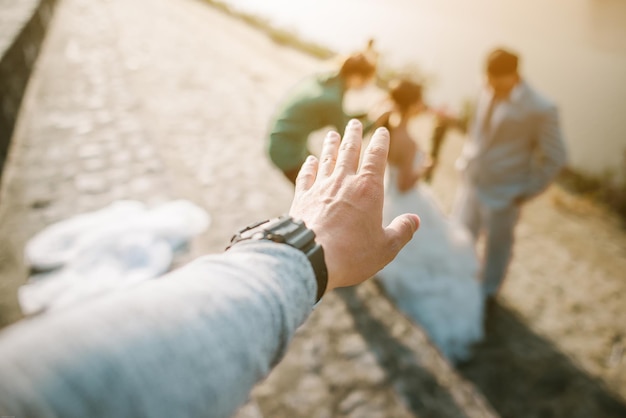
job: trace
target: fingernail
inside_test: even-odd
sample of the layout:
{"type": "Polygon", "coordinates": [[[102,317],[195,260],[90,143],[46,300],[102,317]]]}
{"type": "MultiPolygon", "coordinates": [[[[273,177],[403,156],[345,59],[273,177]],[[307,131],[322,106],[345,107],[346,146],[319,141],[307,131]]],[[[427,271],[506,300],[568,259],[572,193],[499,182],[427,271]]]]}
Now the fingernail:
{"type": "Polygon", "coordinates": [[[314,161],[315,160],[315,156],[311,155],[310,155],[306,158],[306,162],[309,163],[314,161]]]}
{"type": "Polygon", "coordinates": [[[351,119],[349,122],[349,126],[352,127],[356,127],[361,124],[360,123],[357,119],[351,119]]]}
{"type": "Polygon", "coordinates": [[[378,134],[389,135],[388,129],[385,127],[380,127],[376,129],[375,134],[378,134]]]}

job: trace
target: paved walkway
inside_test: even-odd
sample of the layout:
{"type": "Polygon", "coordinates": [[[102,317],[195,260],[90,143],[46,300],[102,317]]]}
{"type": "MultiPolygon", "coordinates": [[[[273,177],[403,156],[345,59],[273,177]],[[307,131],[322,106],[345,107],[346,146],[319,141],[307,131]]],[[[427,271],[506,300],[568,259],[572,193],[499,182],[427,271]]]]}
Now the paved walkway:
{"type": "MultiPolygon", "coordinates": [[[[319,69],[322,63],[274,44],[255,31],[195,0],[61,0],[21,112],[0,198],[0,321],[6,325],[20,316],[13,294],[27,276],[20,262],[25,240],[48,224],[125,197],[150,203],[186,197],[207,209],[214,221],[208,233],[194,242],[187,258],[222,249],[234,230],[252,220],[286,212],[291,198],[291,187],[268,162],[263,151],[264,129],[276,102],[299,78],[319,69]]],[[[622,255],[626,240],[612,235],[611,225],[593,207],[581,215],[571,197],[555,191],[531,204],[520,231],[520,247],[497,319],[491,322],[488,341],[478,349],[477,359],[456,373],[428,343],[420,329],[408,323],[371,284],[329,294],[298,333],[284,361],[254,391],[251,404],[241,416],[294,417],[497,417],[490,404],[503,416],[621,416],[622,401],[610,391],[620,391],[626,375],[619,344],[626,338],[625,311],[611,293],[623,289],[616,279],[626,268],[622,255]],[[614,318],[603,332],[581,335],[578,325],[595,332],[598,318],[592,308],[600,300],[614,318]],[[577,289],[586,289],[592,273],[596,295],[588,300],[577,289]],[[594,237],[575,248],[564,242],[585,235],[594,237]],[[608,354],[613,362],[609,369],[602,369],[608,354]],[[559,397],[576,400],[564,407],[559,397]],[[566,413],[569,406],[586,414],[566,413]],[[568,280],[580,287],[566,287],[568,280]]],[[[451,200],[456,178],[449,167],[461,139],[454,136],[434,186],[447,206],[451,200]]]]}

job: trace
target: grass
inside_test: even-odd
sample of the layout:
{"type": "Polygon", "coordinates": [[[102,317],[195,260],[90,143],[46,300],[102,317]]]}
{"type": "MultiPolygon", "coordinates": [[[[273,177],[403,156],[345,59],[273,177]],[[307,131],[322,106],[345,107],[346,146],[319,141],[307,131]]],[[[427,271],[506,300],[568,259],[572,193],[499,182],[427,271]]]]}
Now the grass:
{"type": "Polygon", "coordinates": [[[626,164],[621,177],[614,172],[608,172],[603,175],[593,175],[569,168],[564,169],[556,180],[566,191],[588,197],[609,207],[619,215],[622,220],[626,223],[626,179],[626,164]]]}
{"type": "Polygon", "coordinates": [[[254,15],[240,11],[234,9],[228,5],[218,0],[203,0],[213,7],[229,15],[236,17],[251,26],[261,31],[277,44],[290,47],[320,59],[328,59],[337,55],[336,52],[324,46],[303,39],[291,31],[280,29],[275,27],[266,20],[254,15]]]}
{"type": "MultiPolygon", "coordinates": [[[[316,43],[304,39],[294,32],[278,28],[273,25],[267,20],[255,15],[234,9],[227,4],[219,0],[202,0],[207,4],[229,15],[237,18],[262,32],[277,44],[290,47],[318,59],[326,60],[338,56],[338,52],[316,43]]],[[[379,64],[379,69],[376,81],[376,85],[381,88],[386,88],[390,80],[400,77],[407,77],[424,84],[429,81],[424,75],[417,65],[413,64],[400,68],[394,68],[379,64]]]]}

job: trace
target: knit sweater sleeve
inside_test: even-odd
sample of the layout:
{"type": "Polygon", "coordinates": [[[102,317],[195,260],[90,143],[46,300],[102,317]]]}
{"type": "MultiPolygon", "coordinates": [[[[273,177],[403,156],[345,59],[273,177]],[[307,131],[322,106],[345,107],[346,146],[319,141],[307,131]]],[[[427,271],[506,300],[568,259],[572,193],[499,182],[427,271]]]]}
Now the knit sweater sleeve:
{"type": "Polygon", "coordinates": [[[315,303],[316,287],[314,273],[307,259],[301,252],[286,245],[267,242],[240,243],[223,254],[203,257],[166,276],[102,298],[15,324],[0,334],[0,415],[55,417],[113,416],[118,417],[229,417],[245,402],[254,384],[265,376],[282,356],[297,327],[307,318],[315,303]]]}

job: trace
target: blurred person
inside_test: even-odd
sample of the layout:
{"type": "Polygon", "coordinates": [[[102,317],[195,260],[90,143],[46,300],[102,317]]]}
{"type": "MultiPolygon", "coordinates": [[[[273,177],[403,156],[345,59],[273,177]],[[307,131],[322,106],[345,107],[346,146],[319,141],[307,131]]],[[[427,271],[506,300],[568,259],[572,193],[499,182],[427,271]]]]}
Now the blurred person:
{"type": "Polygon", "coordinates": [[[355,285],[376,274],[409,241],[420,224],[417,215],[403,214],[384,227],[382,218],[383,198],[383,178],[389,142],[388,132],[381,128],[372,137],[359,166],[363,127],[357,120],[348,124],[342,144],[339,134],[332,132],[326,136],[320,161],[312,156],[307,158],[296,181],[295,194],[289,215],[267,222],[258,222],[236,234],[227,252],[200,258],[160,279],[143,282],[129,289],[20,322],[3,330],[0,336],[0,414],[19,417],[135,417],[140,416],[229,417],[246,401],[254,384],[264,377],[280,361],[297,327],[303,323],[323,294],[337,287],[355,285]]]}
{"type": "MultiPolygon", "coordinates": [[[[293,184],[299,171],[307,156],[311,154],[308,148],[308,140],[311,133],[328,126],[332,126],[337,130],[343,130],[351,116],[346,114],[343,107],[344,96],[347,91],[362,89],[375,79],[377,55],[372,40],[370,40],[365,51],[352,54],[343,60],[338,70],[330,73],[316,74],[300,82],[281,103],[270,125],[268,151],[270,159],[293,184]]],[[[354,115],[360,119],[364,119],[366,115],[354,115]]]]}
{"type": "Polygon", "coordinates": [[[468,139],[457,162],[457,167],[462,173],[462,182],[455,205],[455,215],[469,229],[476,240],[481,232],[485,232],[486,242],[482,272],[483,292],[487,300],[488,307],[492,305],[506,274],[512,254],[515,227],[517,223],[522,205],[545,190],[566,162],[566,151],[559,123],[557,107],[530,86],[518,73],[519,58],[516,54],[504,49],[496,49],[488,55],[486,62],[486,83],[478,98],[475,116],[472,120],[468,139]]]}
{"type": "Polygon", "coordinates": [[[451,129],[457,129],[466,134],[472,108],[470,103],[464,103],[461,116],[454,116],[444,107],[437,109],[431,109],[435,116],[435,125],[430,140],[430,156],[432,163],[429,169],[424,176],[424,181],[431,183],[433,178],[434,173],[439,163],[439,156],[448,132],[451,129]]]}
{"type": "Polygon", "coordinates": [[[422,181],[430,165],[429,157],[417,144],[409,131],[409,122],[426,109],[422,101],[422,86],[412,81],[401,79],[390,83],[389,96],[392,106],[384,122],[390,133],[390,142],[384,200],[383,221],[387,222],[405,211],[419,213],[422,223],[420,231],[378,275],[378,279],[387,293],[408,316],[422,325],[431,339],[445,356],[454,362],[467,360],[471,354],[471,346],[483,337],[483,300],[478,275],[479,264],[471,236],[463,225],[447,218],[430,187],[422,181]]]}

